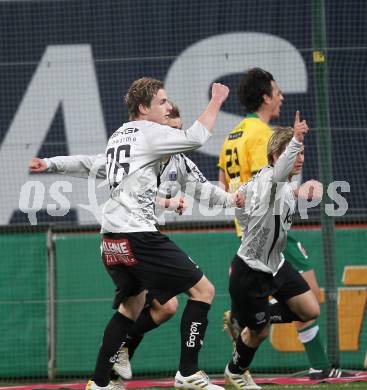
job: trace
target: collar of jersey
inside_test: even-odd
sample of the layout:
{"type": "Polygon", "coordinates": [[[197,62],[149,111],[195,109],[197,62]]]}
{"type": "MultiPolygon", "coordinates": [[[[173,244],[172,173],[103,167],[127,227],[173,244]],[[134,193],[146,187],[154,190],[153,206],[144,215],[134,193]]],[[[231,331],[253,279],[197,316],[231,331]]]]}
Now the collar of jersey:
{"type": "Polygon", "coordinates": [[[248,113],[246,116],[246,118],[258,118],[259,120],[259,116],[255,113],[248,113]]]}

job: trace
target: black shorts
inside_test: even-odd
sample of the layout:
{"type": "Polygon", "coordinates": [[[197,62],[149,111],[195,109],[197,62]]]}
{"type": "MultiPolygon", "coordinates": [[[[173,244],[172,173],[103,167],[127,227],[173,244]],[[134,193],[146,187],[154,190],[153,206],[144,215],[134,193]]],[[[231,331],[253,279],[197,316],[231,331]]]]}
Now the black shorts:
{"type": "Polygon", "coordinates": [[[307,292],[310,288],[308,284],[298,271],[286,260],[274,278],[273,283],[271,295],[279,302],[285,304],[289,299],[293,297],[307,292]]]}
{"type": "Polygon", "coordinates": [[[162,304],[178,294],[186,291],[192,287],[202,278],[203,274],[197,265],[174,243],[166,236],[159,232],[138,232],[134,233],[107,233],[102,236],[102,259],[109,274],[117,287],[117,291],[114,304],[123,302],[127,298],[138,294],[145,289],[149,290],[150,294],[162,304]]]}
{"type": "Polygon", "coordinates": [[[232,315],[238,322],[241,327],[247,326],[251,329],[261,329],[267,324],[270,318],[269,307],[269,296],[274,296],[279,302],[284,303],[289,299],[295,296],[302,294],[310,289],[307,283],[293,268],[286,260],[274,278],[271,274],[251,269],[241,258],[236,255],[232,262],[229,285],[229,289],[232,305],[232,315]]]}
{"type": "MultiPolygon", "coordinates": [[[[166,292],[162,290],[159,290],[151,292],[150,290],[146,292],[146,298],[144,308],[153,306],[153,300],[156,299],[160,302],[165,302],[169,301],[172,297],[170,292],[166,292]]],[[[114,309],[118,309],[119,305],[126,299],[123,292],[117,287],[116,286],[115,294],[112,307],[114,309]]]]}

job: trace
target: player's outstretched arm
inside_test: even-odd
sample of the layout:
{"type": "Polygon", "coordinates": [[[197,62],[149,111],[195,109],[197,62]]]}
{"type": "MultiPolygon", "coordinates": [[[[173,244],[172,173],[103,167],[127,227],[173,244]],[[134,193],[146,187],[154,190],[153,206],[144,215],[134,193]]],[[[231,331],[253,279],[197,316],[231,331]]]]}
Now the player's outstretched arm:
{"type": "Polygon", "coordinates": [[[157,206],[166,209],[175,211],[177,214],[182,215],[182,213],[186,210],[187,206],[185,199],[181,196],[176,196],[178,197],[168,199],[157,196],[155,200],[156,207],[157,206]]]}
{"type": "Polygon", "coordinates": [[[224,190],[227,191],[229,190],[229,187],[226,178],[224,170],[221,168],[219,168],[218,181],[224,190]]]}
{"type": "Polygon", "coordinates": [[[299,111],[297,111],[295,117],[294,130],[293,137],[287,146],[284,152],[278,158],[274,165],[273,175],[272,179],[273,183],[281,183],[287,181],[293,169],[294,164],[298,154],[302,148],[305,135],[308,133],[309,129],[306,120],[301,121],[299,111]]]}
{"type": "Polygon", "coordinates": [[[87,178],[92,171],[97,178],[106,179],[106,174],[105,167],[106,159],[104,154],[99,154],[97,155],[83,155],[61,156],[57,156],[55,157],[42,159],[38,158],[32,158],[29,163],[29,168],[30,172],[40,173],[47,172],[62,174],[74,177],[87,178]]]}
{"type": "Polygon", "coordinates": [[[188,183],[194,183],[194,198],[198,201],[210,207],[217,205],[225,207],[234,207],[236,204],[236,197],[222,189],[222,188],[209,182],[194,162],[184,155],[182,153],[179,157],[180,168],[183,175],[179,175],[177,179],[181,187],[185,187],[188,183]]]}
{"type": "Polygon", "coordinates": [[[183,131],[151,122],[149,126],[151,131],[145,132],[146,146],[150,154],[160,156],[165,156],[194,150],[202,146],[209,138],[214,127],[215,122],[221,106],[227,97],[229,91],[228,87],[218,83],[212,85],[212,97],[205,110],[190,128],[183,131]]]}

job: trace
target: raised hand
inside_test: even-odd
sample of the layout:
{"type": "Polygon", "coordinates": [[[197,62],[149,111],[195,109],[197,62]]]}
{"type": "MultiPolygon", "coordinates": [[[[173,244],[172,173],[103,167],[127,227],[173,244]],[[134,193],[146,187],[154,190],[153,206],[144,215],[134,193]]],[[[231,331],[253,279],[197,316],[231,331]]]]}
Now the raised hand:
{"type": "Polygon", "coordinates": [[[229,93],[229,88],[223,84],[217,83],[212,83],[211,94],[212,92],[211,98],[207,106],[204,111],[197,119],[209,132],[213,132],[217,116],[220,110],[223,103],[227,98],[229,93]]]}
{"type": "Polygon", "coordinates": [[[212,86],[212,98],[217,98],[222,102],[223,102],[227,99],[229,92],[229,88],[226,86],[222,84],[218,83],[213,83],[212,86]]]}
{"type": "Polygon", "coordinates": [[[35,173],[41,173],[47,170],[47,166],[46,162],[42,159],[38,158],[33,158],[29,161],[28,165],[29,171],[35,173]]]}
{"type": "Polygon", "coordinates": [[[304,137],[306,133],[307,134],[309,130],[306,120],[300,120],[300,113],[297,109],[295,116],[294,129],[294,137],[295,137],[297,141],[302,142],[304,141],[304,137]]]}

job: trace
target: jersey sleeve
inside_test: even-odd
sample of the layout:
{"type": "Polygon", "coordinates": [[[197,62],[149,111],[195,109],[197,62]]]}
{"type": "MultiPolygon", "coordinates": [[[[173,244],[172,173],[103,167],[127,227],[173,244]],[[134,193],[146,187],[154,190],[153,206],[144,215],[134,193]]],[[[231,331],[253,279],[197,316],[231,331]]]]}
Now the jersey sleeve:
{"type": "Polygon", "coordinates": [[[75,177],[87,178],[91,173],[98,178],[105,179],[106,177],[106,171],[105,166],[106,162],[106,158],[104,154],[100,154],[96,155],[84,155],[62,156],[58,156],[46,159],[45,160],[48,165],[47,172],[53,172],[75,177]]]}
{"type": "Polygon", "coordinates": [[[211,134],[200,122],[196,121],[191,127],[185,130],[180,130],[172,128],[168,126],[163,126],[152,122],[149,131],[145,132],[145,135],[149,149],[149,151],[157,155],[165,156],[187,151],[195,150],[204,144],[209,138],[211,134]]]}
{"type": "Polygon", "coordinates": [[[203,183],[207,182],[207,180],[203,174],[192,160],[182,154],[180,156],[180,162],[181,170],[184,171],[185,175],[184,177],[186,182],[194,182],[203,183]]]}
{"type": "Polygon", "coordinates": [[[255,183],[254,178],[241,185],[241,187],[237,190],[244,195],[245,199],[244,207],[235,209],[235,214],[238,225],[236,228],[237,236],[241,236],[246,233],[250,216],[251,202],[251,194],[253,190],[255,183]]]}
{"type": "Polygon", "coordinates": [[[280,156],[274,165],[272,181],[275,183],[281,183],[287,181],[290,173],[291,173],[298,154],[302,148],[303,144],[299,142],[293,137],[289,144],[287,146],[285,150],[280,156]]]}
{"type": "Polygon", "coordinates": [[[219,187],[209,182],[193,161],[186,157],[187,156],[182,155],[182,160],[186,173],[183,177],[185,182],[185,186],[189,182],[194,183],[195,187],[194,198],[198,201],[210,207],[216,205],[220,205],[224,207],[229,207],[234,206],[233,196],[219,187]]]}

